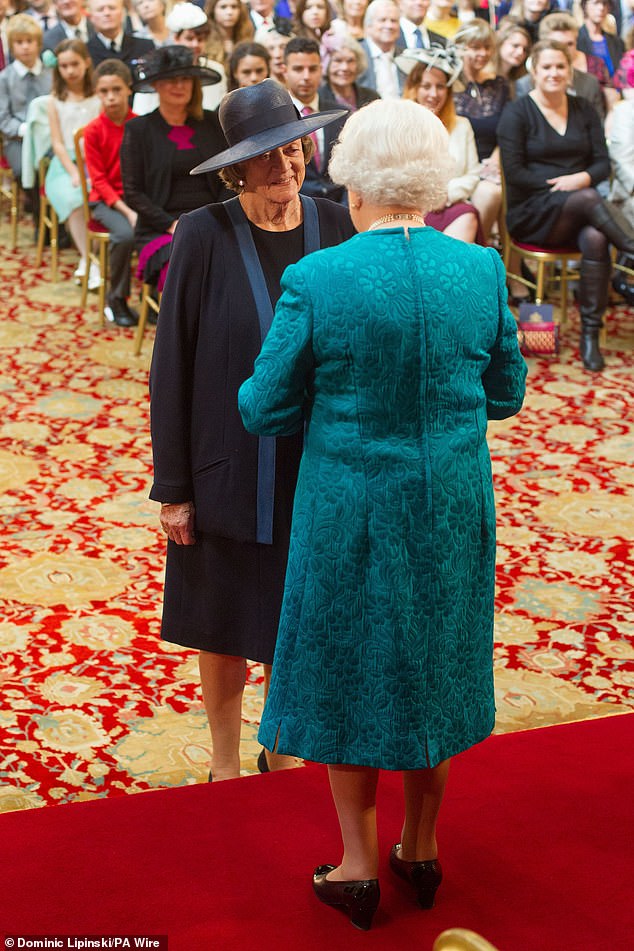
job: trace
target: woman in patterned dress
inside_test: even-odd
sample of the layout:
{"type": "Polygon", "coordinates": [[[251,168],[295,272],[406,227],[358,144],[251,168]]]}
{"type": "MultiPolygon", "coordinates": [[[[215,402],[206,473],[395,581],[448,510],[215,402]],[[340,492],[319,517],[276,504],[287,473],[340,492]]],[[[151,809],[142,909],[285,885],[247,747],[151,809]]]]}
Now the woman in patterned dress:
{"type": "Polygon", "coordinates": [[[495,519],[491,470],[486,438],[487,418],[505,418],[517,412],[522,404],[526,367],[518,349],[515,321],[506,305],[505,276],[497,251],[463,243],[424,225],[424,214],[444,200],[450,173],[446,130],[431,112],[408,100],[374,101],[348,118],[329,166],[334,181],[347,187],[352,218],[359,234],[339,247],[320,251],[286,270],[276,315],[252,376],[240,389],[239,402],[247,430],[265,435],[304,432],[304,448],[295,500],[287,576],[271,685],[259,735],[266,748],[327,764],[343,840],[342,862],[317,867],[312,886],[325,904],[344,906],[355,926],[368,929],[379,901],[376,790],[380,769],[403,770],[406,820],[389,858],[393,872],[413,886],[420,906],[431,908],[441,876],[435,829],[451,757],[489,735],[494,723],[492,651],[495,548],[495,519]]]}

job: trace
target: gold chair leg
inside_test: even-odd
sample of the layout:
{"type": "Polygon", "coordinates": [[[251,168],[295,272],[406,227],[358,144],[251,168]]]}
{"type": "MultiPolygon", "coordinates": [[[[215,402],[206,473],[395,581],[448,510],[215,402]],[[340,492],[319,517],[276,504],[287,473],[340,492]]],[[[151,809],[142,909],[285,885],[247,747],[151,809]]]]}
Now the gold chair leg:
{"type": "Polygon", "coordinates": [[[99,259],[100,275],[99,298],[99,306],[101,322],[102,327],[105,327],[107,322],[105,317],[106,295],[107,273],[107,245],[103,240],[99,239],[99,259]]]}
{"type": "Polygon", "coordinates": [[[561,309],[560,324],[562,331],[567,322],[567,308],[568,286],[567,278],[568,264],[567,260],[563,259],[562,263],[561,282],[561,309]]]}
{"type": "Polygon", "coordinates": [[[536,304],[542,304],[544,297],[545,269],[543,260],[539,260],[537,264],[536,298],[536,304]]]}
{"type": "Polygon", "coordinates": [[[143,338],[148,314],[150,286],[144,283],[142,290],[142,302],[139,316],[139,320],[136,331],[134,341],[134,355],[139,356],[142,348],[143,338]]]}
{"type": "Polygon", "coordinates": [[[38,237],[36,256],[36,260],[35,263],[37,267],[41,266],[43,255],[43,251],[46,229],[46,225],[45,202],[40,197],[39,214],[38,237]]]}
{"type": "Polygon", "coordinates": [[[12,184],[11,193],[11,223],[12,249],[16,250],[18,246],[18,217],[19,195],[18,183],[15,180],[12,184]]]}
{"type": "Polygon", "coordinates": [[[51,278],[53,283],[56,283],[58,279],[58,220],[57,215],[51,207],[51,232],[50,236],[51,256],[51,278]]]}

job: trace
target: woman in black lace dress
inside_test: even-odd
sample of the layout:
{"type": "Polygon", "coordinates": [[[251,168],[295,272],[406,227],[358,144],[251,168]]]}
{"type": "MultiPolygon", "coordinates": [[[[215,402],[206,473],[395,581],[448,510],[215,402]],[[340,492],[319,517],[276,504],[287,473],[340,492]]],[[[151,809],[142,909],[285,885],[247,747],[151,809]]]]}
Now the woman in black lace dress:
{"type": "Polygon", "coordinates": [[[502,197],[496,131],[499,118],[510,96],[509,82],[501,76],[496,76],[490,61],[495,49],[495,33],[484,20],[476,19],[461,28],[454,37],[454,42],[463,62],[462,91],[458,89],[454,92],[454,100],[457,114],[468,118],[473,128],[479,159],[481,163],[480,181],[471,199],[478,210],[485,239],[489,236],[493,224],[500,214],[502,197]]]}

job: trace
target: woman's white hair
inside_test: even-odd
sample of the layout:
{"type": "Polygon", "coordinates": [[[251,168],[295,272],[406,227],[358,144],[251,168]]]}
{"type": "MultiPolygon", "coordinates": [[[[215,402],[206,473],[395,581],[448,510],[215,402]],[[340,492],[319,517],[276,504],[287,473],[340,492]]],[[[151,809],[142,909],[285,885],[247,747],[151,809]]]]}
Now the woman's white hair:
{"type": "Polygon", "coordinates": [[[348,119],[333,150],[328,172],[333,182],[359,193],[365,200],[378,205],[398,205],[415,208],[425,212],[443,207],[447,200],[447,185],[454,172],[453,162],[449,154],[449,136],[441,121],[426,108],[410,100],[377,100],[362,108],[348,119]]]}

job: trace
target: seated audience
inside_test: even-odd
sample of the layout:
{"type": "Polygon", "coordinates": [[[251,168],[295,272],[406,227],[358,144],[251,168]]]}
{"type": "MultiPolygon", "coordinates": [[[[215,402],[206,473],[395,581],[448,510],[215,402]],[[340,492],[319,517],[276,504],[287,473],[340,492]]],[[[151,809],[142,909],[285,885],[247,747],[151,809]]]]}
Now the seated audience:
{"type": "Polygon", "coordinates": [[[141,58],[154,48],[153,41],[144,38],[136,37],[125,31],[125,12],[123,0],[88,0],[88,10],[90,19],[95,29],[95,35],[88,40],[87,46],[94,67],[107,58],[118,58],[129,66],[133,61],[141,58]]]}
{"type": "Polygon", "coordinates": [[[358,76],[364,72],[367,66],[367,60],[361,45],[350,36],[337,36],[330,43],[331,50],[325,70],[326,78],[320,89],[324,97],[335,100],[338,104],[352,112],[371,101],[380,98],[377,92],[371,88],[359,85],[357,81],[358,76]]]}
{"type": "Polygon", "coordinates": [[[604,360],[599,348],[599,334],[608,300],[608,291],[611,272],[610,243],[625,253],[634,253],[634,231],[623,216],[600,196],[595,187],[609,175],[610,164],[600,119],[588,100],[568,94],[572,64],[568,49],[552,40],[540,41],[533,49],[530,60],[535,89],[507,106],[497,129],[508,197],[507,223],[510,234],[521,241],[549,247],[577,247],[581,252],[578,296],[581,321],[580,351],[584,367],[594,372],[603,370],[604,360]]]}
{"type": "Polygon", "coordinates": [[[424,22],[427,29],[432,32],[443,37],[447,40],[452,38],[460,27],[461,23],[460,19],[454,15],[454,7],[453,0],[432,0],[425,18],[424,22]]]}
{"type": "Polygon", "coordinates": [[[135,240],[139,256],[139,274],[144,282],[162,290],[171,248],[172,237],[180,214],[227,197],[216,174],[190,176],[191,169],[225,146],[216,113],[202,110],[202,84],[218,82],[219,74],[208,67],[197,65],[191,50],[181,46],[168,46],[151,52],[136,67],[135,89],[151,84],[159,95],[159,107],[153,112],[126,122],[121,150],[121,169],[125,204],[137,213],[135,240]]]}
{"type": "MultiPolygon", "coordinates": [[[[48,168],[44,184],[46,195],[56,212],[60,222],[65,222],[80,255],[80,263],[73,277],[78,281],[85,275],[87,266],[87,242],[82,193],[77,162],[74,149],[74,136],[76,131],[97,116],[100,110],[100,100],[94,95],[92,81],[92,66],[86,45],[80,39],[63,40],[55,49],[56,64],[53,70],[52,92],[48,104],[48,114],[50,126],[53,157],[48,168]]],[[[100,282],[99,268],[91,263],[89,272],[88,289],[96,289],[100,282]]]]}
{"type": "Polygon", "coordinates": [[[453,50],[433,46],[428,50],[407,50],[398,57],[399,67],[408,74],[403,98],[413,100],[433,112],[442,122],[449,134],[449,153],[453,161],[453,177],[449,180],[446,206],[441,210],[434,210],[426,214],[424,223],[444,233],[469,243],[475,242],[479,229],[479,218],[477,210],[469,201],[479,182],[479,163],[473,131],[469,120],[456,114],[451,88],[461,71],[461,62],[453,50]]]}
{"type": "Polygon", "coordinates": [[[228,90],[231,91],[237,88],[241,88],[258,83],[269,77],[270,73],[270,57],[266,48],[259,43],[251,42],[245,42],[237,45],[229,58],[228,65],[228,90]]]}
{"type": "MultiPolygon", "coordinates": [[[[606,101],[608,113],[621,96],[614,85],[614,78],[625,50],[623,40],[617,35],[605,31],[603,25],[606,15],[610,10],[610,0],[581,0],[581,5],[584,21],[579,31],[577,43],[578,49],[586,55],[602,62],[605,68],[597,77],[602,86],[606,101]]],[[[593,61],[588,58],[588,69],[590,70],[593,61]]]]}
{"type": "Polygon", "coordinates": [[[55,5],[58,20],[57,24],[46,31],[43,40],[43,49],[53,50],[62,40],[76,38],[80,39],[87,43],[95,34],[94,26],[86,16],[81,0],[56,0],[55,5]]]}
{"type": "Polygon", "coordinates": [[[275,7],[275,0],[249,0],[249,14],[256,32],[263,28],[269,29],[273,28],[283,33],[288,33],[292,32],[292,24],[290,19],[277,13],[275,7]]]}
{"type": "Polygon", "coordinates": [[[538,38],[538,29],[541,19],[549,13],[551,6],[551,0],[514,0],[510,7],[509,14],[510,18],[524,27],[528,32],[533,43],[537,42],[538,38]]]}
{"type": "Polygon", "coordinates": [[[293,19],[293,33],[298,36],[316,40],[320,45],[322,58],[330,47],[329,42],[334,34],[330,27],[333,19],[332,8],[327,0],[298,0],[293,19]]]}
{"type": "Polygon", "coordinates": [[[22,142],[26,126],[27,109],[31,101],[37,97],[48,94],[51,90],[52,76],[50,69],[45,68],[40,57],[43,36],[41,27],[32,17],[25,14],[16,14],[8,21],[7,38],[12,62],[0,72],[0,130],[2,134],[4,155],[19,181],[22,173],[22,142]]]}
{"type": "Polygon", "coordinates": [[[634,98],[634,26],[628,30],[625,39],[626,52],[621,59],[620,64],[614,79],[614,84],[624,98],[634,98]]]}
{"type": "Polygon", "coordinates": [[[481,163],[480,182],[472,196],[473,203],[477,207],[485,240],[488,240],[492,228],[500,213],[502,196],[496,129],[503,110],[510,97],[508,81],[501,76],[496,76],[491,63],[495,45],[494,32],[486,22],[480,19],[476,19],[456,32],[454,43],[463,63],[462,90],[454,93],[456,112],[468,118],[473,127],[479,159],[481,163]]]}
{"type": "Polygon", "coordinates": [[[58,23],[58,19],[53,0],[32,0],[20,11],[34,18],[41,28],[43,33],[50,29],[58,23]]]}
{"type": "Polygon", "coordinates": [[[235,47],[240,43],[253,40],[255,30],[246,4],[240,0],[208,0],[205,9],[210,28],[209,43],[207,53],[215,60],[226,66],[235,47]]]}
{"type": "Polygon", "coordinates": [[[285,72],[284,53],[286,45],[294,34],[285,35],[274,29],[268,30],[266,28],[257,32],[255,37],[255,41],[265,47],[270,57],[270,77],[278,81],[281,85],[285,85],[285,72]]]}
{"type": "MultiPolygon", "coordinates": [[[[617,104],[614,110],[610,139],[608,144],[610,157],[612,162],[613,176],[610,198],[620,209],[634,228],[634,99],[628,99],[617,104]]],[[[615,271],[612,283],[614,288],[630,305],[634,305],[634,282],[628,280],[626,275],[620,271],[615,271]]],[[[618,262],[634,269],[634,255],[622,255],[618,257],[618,262]]]]}
{"type": "MultiPolygon", "coordinates": [[[[300,37],[296,37],[287,44],[285,52],[286,76],[286,85],[294,105],[303,117],[313,113],[342,108],[337,101],[319,92],[323,76],[319,45],[316,41],[300,37]]],[[[328,198],[341,203],[345,203],[345,193],[342,187],[334,184],[329,177],[327,172],[332,150],[345,120],[339,119],[318,130],[311,135],[315,149],[314,154],[306,168],[305,178],[300,192],[311,196],[328,198]]]]}
{"type": "Polygon", "coordinates": [[[134,0],[134,6],[142,24],[141,28],[133,32],[133,36],[148,39],[157,47],[167,45],[173,41],[170,31],[166,24],[167,0],[134,0]]]}
{"type": "Polygon", "coordinates": [[[445,45],[446,41],[445,37],[428,29],[424,22],[430,5],[430,0],[400,0],[400,33],[396,44],[405,49],[429,48],[432,43],[436,45],[445,45]]]}
{"type": "Polygon", "coordinates": [[[110,317],[120,326],[134,326],[139,317],[128,305],[130,290],[130,260],[134,245],[134,231],[138,215],[125,203],[121,176],[120,153],[125,123],[135,117],[129,106],[132,83],[131,73],[127,66],[118,59],[105,60],[95,69],[93,79],[95,93],[100,100],[103,112],[84,128],[84,157],[91,188],[89,196],[92,216],[103,225],[110,234],[110,242],[107,302],[110,317]]]}
{"type": "MultiPolygon", "coordinates": [[[[569,91],[572,95],[580,95],[589,100],[603,121],[606,116],[606,103],[599,83],[594,75],[576,68],[575,63],[577,56],[585,56],[576,49],[578,33],[578,26],[573,16],[565,12],[561,12],[548,15],[541,20],[539,26],[539,40],[546,40],[552,39],[568,48],[573,63],[572,76],[572,85],[569,91]]],[[[528,93],[533,87],[530,72],[517,83],[517,92],[521,95],[528,93]]]]}
{"type": "Polygon", "coordinates": [[[495,33],[495,49],[492,60],[492,65],[496,75],[502,77],[508,82],[510,97],[514,99],[517,94],[517,81],[527,75],[526,63],[532,44],[531,36],[525,28],[511,19],[507,18],[501,22],[495,33]]]}
{"type": "Polygon", "coordinates": [[[363,39],[365,35],[365,31],[364,20],[368,5],[368,0],[341,0],[339,6],[341,11],[340,16],[335,18],[332,22],[333,29],[338,33],[345,33],[354,39],[359,40],[363,39]]]}
{"type": "MultiPolygon", "coordinates": [[[[207,16],[199,6],[190,2],[179,2],[173,7],[166,20],[167,25],[174,37],[174,44],[184,46],[191,50],[197,65],[207,66],[219,74],[221,78],[218,83],[202,86],[203,101],[203,109],[211,111],[217,107],[227,88],[225,71],[222,64],[208,57],[207,50],[210,33],[210,26],[207,16]]],[[[149,86],[134,95],[133,110],[136,115],[145,115],[155,110],[158,106],[158,97],[153,87],[149,86]]]]}
{"type": "Polygon", "coordinates": [[[394,58],[403,49],[396,44],[400,33],[399,8],[392,0],[372,0],[367,9],[364,21],[366,36],[361,43],[368,60],[368,68],[359,78],[359,83],[375,90],[381,98],[398,98],[402,93],[406,76],[396,67],[394,58]]]}

